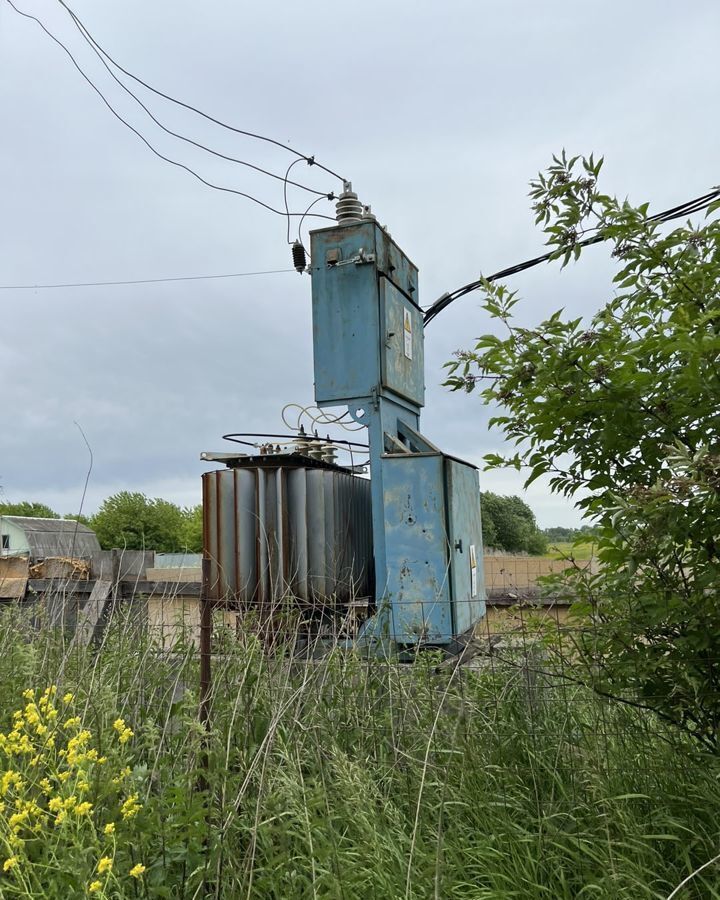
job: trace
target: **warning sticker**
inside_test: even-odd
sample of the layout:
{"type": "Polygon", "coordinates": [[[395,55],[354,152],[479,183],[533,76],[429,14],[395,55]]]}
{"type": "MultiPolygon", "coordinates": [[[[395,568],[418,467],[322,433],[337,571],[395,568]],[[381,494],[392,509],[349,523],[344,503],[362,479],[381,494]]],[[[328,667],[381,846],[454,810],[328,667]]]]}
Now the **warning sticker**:
{"type": "Polygon", "coordinates": [[[470,545],[469,552],[471,572],[471,597],[477,596],[477,568],[476,549],[475,545],[470,545]]]}
{"type": "Polygon", "coordinates": [[[408,359],[412,360],[412,321],[409,309],[404,309],[404,326],[403,330],[404,334],[404,356],[408,359]]]}

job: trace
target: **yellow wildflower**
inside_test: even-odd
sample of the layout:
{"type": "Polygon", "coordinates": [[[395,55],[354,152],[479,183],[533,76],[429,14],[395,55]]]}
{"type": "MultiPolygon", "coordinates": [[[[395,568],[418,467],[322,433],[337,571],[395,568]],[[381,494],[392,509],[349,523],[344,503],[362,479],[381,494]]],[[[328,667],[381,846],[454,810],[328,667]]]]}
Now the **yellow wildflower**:
{"type": "Polygon", "coordinates": [[[49,731],[46,725],[42,723],[38,723],[35,727],[36,734],[39,736],[44,736],[49,731]]]}
{"type": "Polygon", "coordinates": [[[58,797],[52,797],[48,803],[48,809],[53,812],[59,811],[63,806],[62,800],[58,797]]]}
{"type": "Polygon", "coordinates": [[[64,728],[70,728],[77,727],[81,724],[81,720],[79,716],[75,716],[67,719],[64,723],[64,728]]]}
{"type": "Polygon", "coordinates": [[[74,696],[72,692],[67,692],[63,697],[63,703],[68,704],[69,704],[74,700],[74,696]]]}
{"type": "Polygon", "coordinates": [[[3,866],[3,871],[8,872],[18,864],[19,860],[17,856],[11,856],[4,861],[3,866]]]}
{"type": "Polygon", "coordinates": [[[107,758],[106,756],[102,756],[97,759],[97,764],[100,765],[107,763],[107,758]]]}
{"type": "Polygon", "coordinates": [[[134,732],[129,728],[125,728],[119,735],[119,740],[120,744],[125,744],[134,736],[134,732]]]}
{"type": "Polygon", "coordinates": [[[57,777],[62,782],[63,782],[67,781],[70,777],[71,773],[68,771],[64,771],[60,773],[59,773],[57,777]]]}
{"type": "Polygon", "coordinates": [[[29,817],[29,809],[25,809],[10,816],[8,822],[9,828],[17,833],[29,817]]]}
{"type": "Polygon", "coordinates": [[[112,779],[113,785],[117,786],[121,784],[124,779],[130,776],[131,770],[129,766],[125,766],[119,773],[117,777],[112,779]]]}
{"type": "Polygon", "coordinates": [[[115,823],[111,822],[106,824],[103,830],[105,835],[108,836],[115,834],[115,823]]]}
{"type": "Polygon", "coordinates": [[[22,692],[22,697],[27,700],[31,702],[34,698],[35,692],[33,689],[27,689],[22,692]]]}
{"type": "Polygon", "coordinates": [[[75,811],[78,816],[86,815],[90,813],[92,809],[92,805],[89,801],[84,801],[77,805],[75,811]]]}
{"type": "Polygon", "coordinates": [[[64,808],[69,810],[75,807],[77,803],[77,799],[73,794],[64,800],[63,803],[64,808]]]}
{"type": "Polygon", "coordinates": [[[51,722],[56,720],[58,716],[58,711],[55,707],[51,707],[47,709],[46,718],[51,722]]]}
{"type": "Polygon", "coordinates": [[[121,807],[121,815],[123,819],[129,819],[134,817],[143,806],[138,801],[138,794],[134,793],[127,798],[123,803],[121,807]]]}
{"type": "Polygon", "coordinates": [[[19,773],[12,770],[8,770],[4,774],[0,783],[0,795],[6,795],[10,788],[14,786],[19,792],[22,787],[22,779],[19,773]]]}
{"type": "Polygon", "coordinates": [[[117,718],[113,724],[113,727],[116,731],[121,732],[127,727],[123,718],[117,718]]]}
{"type": "Polygon", "coordinates": [[[51,783],[48,778],[44,778],[40,780],[39,785],[43,792],[47,794],[51,793],[52,789],[51,783]]]}
{"type": "Polygon", "coordinates": [[[67,817],[67,813],[65,809],[61,809],[57,814],[55,821],[55,827],[60,826],[64,822],[67,817]]]}
{"type": "Polygon", "coordinates": [[[133,867],[129,872],[130,876],[136,878],[140,878],[147,868],[143,865],[139,863],[133,867]]]}
{"type": "Polygon", "coordinates": [[[97,870],[99,874],[103,874],[112,870],[113,863],[111,858],[107,856],[103,856],[99,861],[97,866],[97,870]]]}
{"type": "Polygon", "coordinates": [[[38,723],[40,719],[38,708],[34,702],[31,702],[26,705],[24,715],[25,721],[30,725],[34,725],[38,723]]]}
{"type": "Polygon", "coordinates": [[[95,880],[89,885],[88,890],[89,893],[94,893],[100,891],[102,885],[99,880],[95,880]]]}

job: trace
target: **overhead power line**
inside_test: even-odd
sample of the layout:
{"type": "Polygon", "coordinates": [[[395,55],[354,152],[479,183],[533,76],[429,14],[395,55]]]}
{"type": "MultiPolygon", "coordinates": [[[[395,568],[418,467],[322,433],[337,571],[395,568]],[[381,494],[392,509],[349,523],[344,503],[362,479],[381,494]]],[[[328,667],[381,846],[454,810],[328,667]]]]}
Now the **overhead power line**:
{"type": "MultiPolygon", "coordinates": [[[[77,16],[60,0],[61,4],[69,13],[80,34],[93,51],[111,77],[145,112],[154,123],[166,133],[180,140],[207,152],[217,157],[252,169],[284,183],[285,192],[288,184],[290,184],[315,195],[334,199],[332,192],[318,190],[287,178],[244,160],[224,154],[167,127],[159,120],[134,92],[129,89],[116,75],[106,60],[106,55],[95,41],[77,16]]],[[[294,162],[306,161],[309,165],[316,165],[313,157],[300,156],[294,162]]],[[[290,212],[286,209],[286,215],[290,212]]]]}
{"type": "Polygon", "coordinates": [[[119,64],[95,39],[72,9],[62,0],[58,0],[74,21],[76,25],[87,38],[107,60],[121,72],[134,81],[153,93],[172,103],[184,108],[229,131],[277,146],[295,155],[338,179],[344,183],[346,179],[327,167],[317,162],[313,156],[309,156],[275,139],[235,127],[224,122],[183,101],[177,99],[157,89],[119,64]]]}
{"type": "MultiPolygon", "coordinates": [[[[444,294],[424,311],[424,324],[426,325],[456,300],[480,288],[486,283],[509,277],[548,261],[558,252],[552,251],[501,270],[489,276],[471,282],[453,291],[444,294]]],[[[720,188],[716,188],[706,194],[669,209],[648,217],[648,221],[662,223],[686,216],[706,209],[712,202],[720,197],[720,188]]],[[[603,242],[608,239],[604,233],[600,232],[578,242],[578,246],[582,247],[603,242]]]]}
{"type": "Polygon", "coordinates": [[[30,290],[91,287],[106,286],[118,286],[190,281],[222,279],[278,274],[295,272],[295,268],[272,270],[219,274],[176,276],[144,279],[122,280],[111,280],[88,282],[31,284],[0,285],[0,290],[30,290]]]}
{"type": "MultiPolygon", "coordinates": [[[[118,113],[103,93],[81,67],[72,53],[65,44],[50,31],[39,18],[21,10],[10,0],[5,0],[16,13],[35,22],[51,40],[55,42],[67,55],[78,72],[88,84],[97,94],[112,114],[116,118],[139,138],[154,155],[166,162],[187,172],[209,188],[243,197],[278,215],[285,216],[303,218],[307,213],[287,212],[277,209],[248,193],[212,182],[206,179],[188,165],[166,156],[151,144],[143,134],[118,113]]],[[[336,221],[333,217],[312,213],[312,217],[336,221]]]]}

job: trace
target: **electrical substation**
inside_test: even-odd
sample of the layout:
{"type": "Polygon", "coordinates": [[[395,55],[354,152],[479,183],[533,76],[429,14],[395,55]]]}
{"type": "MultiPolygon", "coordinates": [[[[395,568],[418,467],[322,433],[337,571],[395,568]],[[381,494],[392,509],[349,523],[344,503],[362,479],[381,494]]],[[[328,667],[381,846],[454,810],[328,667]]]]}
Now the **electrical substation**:
{"type": "Polygon", "coordinates": [[[485,614],[480,498],[477,467],[444,452],[420,433],[420,416],[425,400],[424,333],[417,268],[346,182],[337,204],[336,224],[310,232],[310,264],[299,240],[292,249],[295,267],[311,274],[316,427],[307,432],[298,418],[297,431],[288,435],[225,435],[250,447],[252,452],[204,453],[201,458],[226,466],[203,475],[205,592],[209,602],[269,609],[290,597],[307,608],[334,614],[354,623],[349,637],[360,644],[379,645],[389,642],[401,648],[437,646],[451,651],[485,614]],[[325,424],[348,424],[355,434],[367,434],[366,442],[325,437],[318,433],[325,424]]]}

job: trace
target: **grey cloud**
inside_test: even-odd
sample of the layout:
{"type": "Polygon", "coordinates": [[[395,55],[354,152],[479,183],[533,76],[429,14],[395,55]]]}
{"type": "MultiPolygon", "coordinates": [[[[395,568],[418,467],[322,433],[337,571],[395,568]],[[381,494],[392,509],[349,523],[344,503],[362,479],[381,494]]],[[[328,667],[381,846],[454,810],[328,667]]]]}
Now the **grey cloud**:
{"type": "MultiPolygon", "coordinates": [[[[368,2],[361,8],[316,0],[302,4],[167,3],[130,1],[121,5],[79,2],[77,12],[109,52],[146,79],[217,116],[298,146],[349,177],[421,270],[422,302],[473,278],[540,252],[543,243],[528,210],[526,183],[558,149],[606,154],[606,188],[664,208],[717,184],[718,125],[710,116],[719,86],[715,47],[720,8],[709,0],[679,7],[648,1],[589,5],[564,2],[368,2]]],[[[0,438],[0,483],[9,497],[46,500],[64,511],[77,506],[88,459],[74,420],[82,423],[96,459],[88,501],[91,506],[116,489],[131,488],[189,503],[199,498],[200,450],[219,447],[225,430],[274,431],[284,402],[312,402],[312,375],[309,279],[292,274],[234,280],[34,292],[0,292],[0,382],[4,415],[0,438]]],[[[33,25],[0,3],[0,166],[4,212],[0,220],[0,283],[99,280],[289,267],[284,221],[237,197],[211,191],[155,158],[111,116],[58,49],[33,25]]],[[[475,459],[500,445],[498,434],[486,431],[488,413],[473,396],[450,395],[440,387],[443,361],[491,325],[472,295],[440,317],[427,332],[427,434],[453,452],[475,459]]],[[[24,0],[22,8],[41,17],[74,48],[100,85],[164,152],[195,165],[207,176],[281,204],[281,186],[229,163],[213,160],[163,135],[122,97],[56,5],[24,0]]],[[[519,315],[529,323],[563,304],[578,314],[594,309],[610,292],[608,256],[598,247],[575,269],[538,268],[513,281],[524,298],[519,315]]],[[[291,158],[283,150],[231,135],[150,97],[149,104],[171,127],[282,174],[291,158]]],[[[537,486],[529,497],[544,524],[578,518],[568,505],[537,486]]],[[[333,179],[299,164],[292,173],[323,190],[336,187],[333,179]]],[[[487,487],[518,492],[522,480],[494,472],[483,477],[487,487]]],[[[294,209],[304,209],[308,196],[294,189],[289,196],[294,209]]]]}

